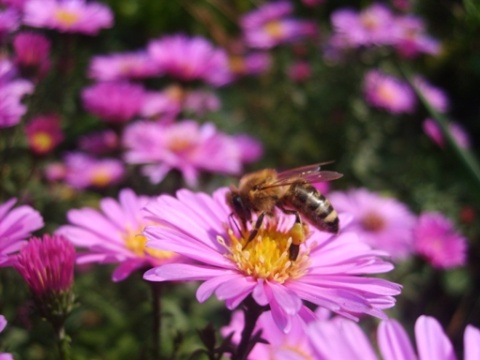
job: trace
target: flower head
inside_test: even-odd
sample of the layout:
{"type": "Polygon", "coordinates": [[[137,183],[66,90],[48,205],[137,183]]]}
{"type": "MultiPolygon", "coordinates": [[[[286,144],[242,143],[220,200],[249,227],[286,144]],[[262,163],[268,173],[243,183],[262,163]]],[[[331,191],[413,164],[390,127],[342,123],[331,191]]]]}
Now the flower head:
{"type": "Polygon", "coordinates": [[[25,131],[27,136],[27,140],[30,148],[33,152],[39,155],[43,155],[52,151],[64,138],[63,133],[60,127],[60,120],[57,115],[40,115],[31,120],[25,127],[25,131]]]}
{"type": "Polygon", "coordinates": [[[405,58],[412,58],[422,53],[433,55],[439,55],[441,48],[439,41],[426,34],[425,30],[425,26],[422,19],[411,15],[396,18],[394,25],[395,31],[395,41],[394,46],[398,53],[405,58]]]}
{"type": "MultiPolygon", "coordinates": [[[[424,131],[438,146],[443,148],[445,145],[445,140],[442,131],[436,121],[432,119],[428,118],[424,120],[422,125],[424,131]]],[[[447,124],[449,131],[457,145],[463,148],[468,148],[470,145],[470,140],[468,134],[462,127],[462,126],[455,122],[451,122],[447,124]]]]}
{"type": "Polygon", "coordinates": [[[109,122],[125,122],[133,118],[141,109],[144,99],[145,91],[141,85],[124,82],[107,82],[103,83],[97,83],[82,90],[82,99],[86,110],[103,119],[109,122]]]}
{"type": "Polygon", "coordinates": [[[158,73],[167,75],[179,80],[186,81],[190,81],[199,80],[215,86],[222,86],[233,80],[229,69],[228,58],[226,53],[223,49],[214,47],[207,39],[200,37],[189,37],[182,35],[173,35],[171,36],[165,36],[157,40],[151,41],[148,46],[148,53],[157,68],[158,73]]]}
{"type": "Polygon", "coordinates": [[[19,27],[20,23],[20,15],[16,10],[9,8],[5,9],[0,9],[0,41],[8,34],[14,31],[19,27]]]}
{"type": "Polygon", "coordinates": [[[44,224],[43,219],[39,212],[27,205],[24,205],[13,208],[16,202],[16,199],[11,199],[4,203],[0,204],[0,266],[12,265],[12,259],[7,256],[17,251],[25,244],[25,240],[30,236],[32,232],[41,228],[44,224]]]}
{"type": "Polygon", "coordinates": [[[119,265],[112,275],[113,281],[119,281],[125,279],[134,271],[141,268],[148,268],[171,261],[177,258],[173,252],[151,250],[145,247],[146,239],[142,234],[143,229],[148,223],[144,218],[142,210],[150,199],[148,197],[136,195],[131,189],[125,189],[120,192],[118,200],[111,198],[103,198],[100,203],[100,211],[90,208],[74,209],[69,211],[67,215],[70,224],[61,226],[56,233],[63,235],[77,247],[87,250],[78,256],[77,262],[81,264],[94,262],[99,263],[115,263],[119,265]]]}
{"type": "Polygon", "coordinates": [[[435,267],[440,268],[449,268],[462,265],[466,262],[467,243],[465,238],[455,230],[454,226],[450,220],[440,213],[430,212],[421,214],[413,231],[415,242],[415,249],[418,254],[422,256],[435,267]]]}
{"type": "Polygon", "coordinates": [[[353,216],[352,222],[348,225],[348,229],[358,234],[361,240],[364,241],[375,249],[380,249],[389,253],[394,259],[399,260],[403,259],[413,253],[413,237],[412,233],[415,222],[415,216],[408,209],[405,205],[392,198],[386,198],[365,189],[353,189],[346,192],[334,192],[329,194],[329,199],[337,211],[341,212],[345,212],[353,216]]]}
{"type": "Polygon", "coordinates": [[[13,45],[15,52],[15,64],[19,67],[28,75],[36,75],[40,77],[44,76],[50,68],[50,53],[51,43],[44,35],[37,33],[26,31],[16,34],[13,41],[13,45]]]}
{"type": "Polygon", "coordinates": [[[310,312],[302,300],[327,308],[335,312],[354,319],[359,314],[368,314],[382,318],[386,316],[381,310],[394,306],[394,298],[400,291],[400,286],[381,279],[367,278],[360,275],[385,272],[392,269],[392,265],[380,259],[381,252],[371,250],[367,245],[359,241],[354,233],[342,233],[337,236],[321,232],[311,227],[308,240],[302,245],[297,260],[289,260],[289,250],[292,240],[293,217],[278,213],[275,220],[267,221],[252,241],[248,242],[249,233],[239,234],[238,227],[231,223],[230,210],[225,199],[228,189],[217,190],[212,196],[180,190],[175,198],[164,194],[146,206],[147,219],[156,222],[158,226],[148,226],[144,233],[148,240],[147,246],[153,249],[174,251],[193,260],[196,264],[166,264],[145,272],[144,278],[151,281],[200,280],[204,281],[197,291],[197,298],[201,303],[215,293],[218,298],[225,301],[228,308],[233,309],[250,295],[261,306],[269,305],[274,321],[282,331],[287,332],[291,329],[293,319],[310,312]]]}
{"type": "Polygon", "coordinates": [[[90,78],[100,81],[114,81],[136,79],[140,79],[154,75],[157,71],[151,59],[145,51],[139,51],[137,52],[121,53],[99,56],[95,56],[91,61],[88,72],[90,78]]]}
{"type": "Polygon", "coordinates": [[[444,112],[448,111],[449,106],[449,102],[448,98],[444,92],[440,89],[433,86],[420,76],[416,76],[413,81],[415,86],[425,99],[432,108],[438,112],[444,113],[444,112]]]}
{"type": "Polygon", "coordinates": [[[87,2],[84,0],[29,0],[25,3],[24,10],[24,17],[23,21],[27,25],[34,27],[55,29],[61,32],[78,33],[89,35],[96,35],[101,29],[110,28],[113,24],[113,15],[110,9],[105,5],[93,2],[87,2]]]}
{"type": "Polygon", "coordinates": [[[393,77],[376,70],[371,70],[365,76],[363,85],[365,95],[367,102],[376,107],[382,108],[394,114],[405,113],[409,113],[413,111],[415,106],[415,97],[413,92],[409,85],[393,77]]]}

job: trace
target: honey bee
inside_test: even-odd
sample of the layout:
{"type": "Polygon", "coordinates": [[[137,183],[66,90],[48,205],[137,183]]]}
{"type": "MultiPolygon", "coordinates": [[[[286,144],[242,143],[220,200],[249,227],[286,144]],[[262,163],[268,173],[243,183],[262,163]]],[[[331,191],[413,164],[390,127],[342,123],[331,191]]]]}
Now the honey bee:
{"type": "Polygon", "coordinates": [[[292,169],[281,172],[271,169],[266,169],[245,175],[240,180],[238,188],[232,186],[226,196],[227,202],[232,211],[232,215],[239,221],[243,232],[247,232],[247,223],[251,222],[253,214],[258,214],[257,219],[248,238],[247,243],[255,238],[263,222],[265,215],[272,217],[277,207],[285,213],[295,215],[295,224],[292,229],[292,243],[289,249],[289,260],[296,260],[299,253],[299,247],[305,240],[304,227],[302,217],[319,230],[333,233],[337,233],[339,229],[339,220],[336,212],[330,203],[312,184],[319,182],[335,180],[343,175],[333,171],[321,171],[320,167],[328,163],[322,163],[292,169]]]}

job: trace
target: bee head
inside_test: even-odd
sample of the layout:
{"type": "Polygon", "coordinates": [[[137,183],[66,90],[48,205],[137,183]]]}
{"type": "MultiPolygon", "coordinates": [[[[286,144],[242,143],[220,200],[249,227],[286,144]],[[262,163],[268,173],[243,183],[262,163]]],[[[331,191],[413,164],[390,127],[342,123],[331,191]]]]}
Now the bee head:
{"type": "Polygon", "coordinates": [[[227,203],[235,216],[241,221],[243,226],[246,227],[246,222],[251,220],[251,211],[245,202],[237,189],[231,187],[231,190],[227,193],[226,198],[227,203]]]}

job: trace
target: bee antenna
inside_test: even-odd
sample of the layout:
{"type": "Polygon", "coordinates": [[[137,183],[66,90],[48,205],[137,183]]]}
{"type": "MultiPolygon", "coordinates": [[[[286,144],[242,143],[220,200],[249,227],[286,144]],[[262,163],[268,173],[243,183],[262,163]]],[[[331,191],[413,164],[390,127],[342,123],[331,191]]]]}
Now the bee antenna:
{"type": "Polygon", "coordinates": [[[236,220],[235,219],[234,214],[232,211],[229,215],[229,222],[230,224],[233,223],[237,230],[239,234],[242,234],[242,232],[236,220]]]}

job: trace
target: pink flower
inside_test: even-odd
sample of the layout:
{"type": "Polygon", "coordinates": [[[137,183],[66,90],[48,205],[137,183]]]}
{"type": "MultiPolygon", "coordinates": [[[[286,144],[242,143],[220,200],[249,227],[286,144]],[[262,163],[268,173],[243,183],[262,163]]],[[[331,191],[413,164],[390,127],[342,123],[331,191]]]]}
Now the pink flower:
{"type": "Polygon", "coordinates": [[[105,130],[92,133],[82,136],[79,140],[79,148],[84,151],[96,155],[100,155],[111,152],[118,149],[120,141],[118,135],[112,130],[105,130]]]}
{"type": "Polygon", "coordinates": [[[332,204],[337,211],[347,213],[353,217],[352,222],[348,225],[347,229],[354,232],[364,241],[375,249],[380,249],[387,252],[396,260],[401,260],[412,254],[414,250],[413,237],[412,233],[415,222],[415,217],[404,204],[392,198],[384,198],[375,193],[371,192],[366,189],[353,189],[346,192],[333,192],[329,194],[329,198],[332,204]]]}
{"type": "Polygon", "coordinates": [[[44,170],[44,175],[47,180],[52,181],[60,181],[65,179],[67,173],[67,169],[64,163],[58,162],[54,162],[47,164],[44,170]]]}
{"type": "Polygon", "coordinates": [[[365,75],[363,87],[366,99],[369,104],[387,110],[394,114],[406,113],[410,113],[414,110],[415,104],[415,96],[409,85],[393,77],[376,70],[371,70],[365,75]]]}
{"type": "Polygon", "coordinates": [[[52,151],[57,145],[63,141],[64,136],[60,126],[60,120],[58,116],[54,114],[50,115],[40,115],[34,118],[25,126],[25,130],[29,147],[35,154],[42,155],[46,154],[52,151]]]}
{"type": "Polygon", "coordinates": [[[185,95],[185,91],[181,86],[175,85],[171,85],[162,91],[152,92],[146,92],[140,112],[140,115],[147,118],[153,118],[160,117],[163,122],[172,122],[181,112],[185,95]]]}
{"type": "MultiPolygon", "coordinates": [[[[3,315],[0,315],[0,334],[4,330],[7,324],[7,321],[3,315]]],[[[0,353],[0,360],[14,360],[13,356],[9,353],[0,353]]]]}
{"type": "Polygon", "coordinates": [[[156,65],[159,73],[167,75],[179,80],[186,81],[200,80],[215,86],[221,86],[227,84],[233,79],[229,69],[228,58],[226,53],[223,49],[214,47],[208,40],[201,37],[189,37],[182,35],[173,35],[171,36],[165,36],[157,40],[151,41],[148,46],[148,53],[156,65]]]}
{"type": "Polygon", "coordinates": [[[234,135],[234,139],[240,149],[241,158],[241,162],[246,163],[251,163],[256,161],[260,159],[263,154],[263,147],[261,143],[256,139],[248,135],[242,134],[234,135]]]}
{"type": "Polygon", "coordinates": [[[252,52],[245,54],[231,54],[229,58],[229,65],[231,70],[236,76],[255,75],[260,75],[266,72],[270,69],[272,61],[270,54],[263,52],[252,52]]]}
{"type": "Polygon", "coordinates": [[[14,31],[19,27],[20,23],[20,16],[18,12],[13,9],[8,8],[6,9],[0,9],[0,40],[4,39],[8,34],[14,31]]]}
{"type": "Polygon", "coordinates": [[[102,188],[117,183],[123,178],[124,172],[124,167],[121,161],[114,159],[105,158],[103,159],[97,159],[86,154],[78,152],[76,153],[72,152],[65,156],[65,163],[66,167],[65,176],[65,181],[71,186],[78,189],[83,189],[89,187],[93,187],[102,188]]]}
{"type": "Polygon", "coordinates": [[[143,268],[150,268],[177,258],[174,253],[145,248],[146,239],[142,234],[144,227],[150,223],[142,215],[142,210],[150,199],[148,197],[136,195],[130,188],[120,191],[118,201],[112,198],[105,198],[100,201],[100,211],[90,208],[75,209],[68,211],[67,216],[70,224],[61,226],[56,233],[63,235],[77,247],[86,249],[86,252],[81,253],[76,261],[80,264],[91,263],[114,263],[119,264],[112,276],[112,281],[121,281],[128,277],[133,271],[143,268]]]}
{"type": "MultiPolygon", "coordinates": [[[[439,147],[443,148],[445,145],[445,140],[442,132],[439,126],[433,119],[428,118],[424,120],[422,125],[424,131],[439,147]]],[[[464,148],[469,148],[470,144],[470,140],[467,133],[457,122],[451,122],[447,124],[451,135],[459,147],[464,148]]]]}
{"type": "Polygon", "coordinates": [[[205,171],[232,174],[239,173],[242,166],[240,149],[236,141],[231,137],[218,131],[212,123],[206,123],[200,126],[196,121],[186,120],[171,124],[166,124],[146,122],[136,122],[125,129],[123,143],[127,150],[125,157],[126,162],[133,164],[144,164],[143,173],[148,176],[153,183],[158,183],[163,180],[167,173],[173,169],[178,169],[182,174],[186,182],[191,186],[195,186],[200,171],[205,171]]]}
{"type": "Polygon", "coordinates": [[[143,104],[145,93],[143,87],[140,85],[124,82],[108,82],[104,83],[97,83],[82,90],[82,99],[86,110],[108,122],[125,122],[131,119],[138,114],[143,104]]]}
{"type": "Polygon", "coordinates": [[[15,52],[15,62],[23,71],[29,75],[35,75],[42,77],[47,73],[50,67],[50,53],[51,43],[44,35],[32,32],[25,31],[17,34],[13,41],[13,45],[15,52]]]}
{"type": "Polygon", "coordinates": [[[210,91],[201,89],[195,89],[187,92],[184,99],[183,104],[184,109],[187,114],[199,116],[203,116],[207,113],[212,112],[219,110],[221,105],[220,100],[216,94],[210,91]]]}
{"type": "Polygon", "coordinates": [[[0,204],[0,266],[4,266],[11,265],[11,259],[6,256],[17,251],[25,244],[24,240],[30,236],[32,232],[41,228],[44,224],[42,217],[39,212],[27,205],[23,205],[13,209],[12,209],[17,200],[13,198],[4,203],[0,204]]]}
{"type": "Polygon", "coordinates": [[[398,53],[405,58],[409,59],[415,57],[419,54],[424,53],[432,55],[439,55],[441,48],[440,43],[435,39],[429,36],[425,32],[425,27],[422,19],[414,16],[408,15],[396,19],[394,24],[395,30],[395,43],[394,45],[398,53]]]}
{"type": "Polygon", "coordinates": [[[79,33],[89,35],[96,35],[101,29],[110,28],[113,24],[113,15],[110,9],[105,5],[93,2],[85,2],[85,0],[29,0],[25,3],[24,10],[24,17],[23,21],[27,25],[34,27],[55,29],[61,32],[79,33]]]}
{"type": "Polygon", "coordinates": [[[90,78],[100,81],[113,81],[145,78],[158,73],[151,59],[145,51],[139,51],[137,52],[117,53],[109,55],[95,56],[91,61],[88,72],[90,78]]]}
{"type": "Polygon", "coordinates": [[[385,280],[361,276],[368,274],[388,272],[393,266],[380,259],[381,252],[372,250],[351,232],[342,232],[338,237],[310,228],[308,240],[301,247],[298,259],[291,261],[288,254],[291,241],[292,216],[287,216],[282,213],[277,214],[277,222],[273,220],[260,229],[257,237],[247,244],[248,233],[241,236],[230,216],[231,212],[226,202],[227,188],[216,191],[212,196],[180,189],[176,198],[168,195],[162,195],[146,206],[147,219],[159,225],[147,227],[144,233],[148,240],[147,246],[154,249],[172,251],[194,260],[195,264],[183,264],[173,263],[160,266],[145,273],[144,278],[150,281],[176,281],[199,280],[204,281],[197,290],[197,300],[203,302],[215,293],[220,300],[225,300],[228,309],[234,309],[250,295],[261,306],[269,306],[275,323],[285,333],[290,331],[295,318],[313,316],[302,300],[327,308],[349,318],[356,319],[358,314],[368,314],[385,319],[382,309],[394,306],[394,295],[400,294],[400,286],[385,280]]]}
{"type": "Polygon", "coordinates": [[[449,268],[464,265],[466,261],[467,242],[465,238],[455,230],[453,223],[442,214],[434,212],[428,212],[420,215],[413,232],[415,241],[415,249],[418,254],[422,256],[435,267],[440,268],[449,268]]]}
{"type": "Polygon", "coordinates": [[[424,78],[420,76],[416,76],[413,80],[414,85],[432,108],[436,111],[442,113],[447,112],[449,107],[449,100],[445,93],[440,89],[433,86],[427,82],[424,78]]]}
{"type": "MultiPolygon", "coordinates": [[[[406,331],[396,320],[388,320],[380,323],[377,333],[377,341],[382,360],[408,360],[412,359],[427,360],[433,359],[438,360],[449,360],[456,359],[452,344],[435,318],[423,315],[417,319],[415,326],[415,335],[418,354],[417,355],[406,331]]],[[[378,360],[379,358],[368,338],[360,327],[352,321],[337,318],[330,321],[317,321],[310,324],[307,332],[310,343],[317,358],[324,360],[346,359],[353,360],[378,360]]],[[[480,355],[480,330],[468,324],[464,333],[464,360],[478,359],[480,355]]]]}
{"type": "Polygon", "coordinates": [[[43,238],[32,237],[28,242],[20,251],[16,258],[15,267],[27,283],[30,289],[35,296],[42,296],[48,293],[59,293],[67,291],[72,287],[73,283],[75,256],[75,250],[72,244],[61,236],[57,235],[52,236],[44,235],[43,238]]]}

